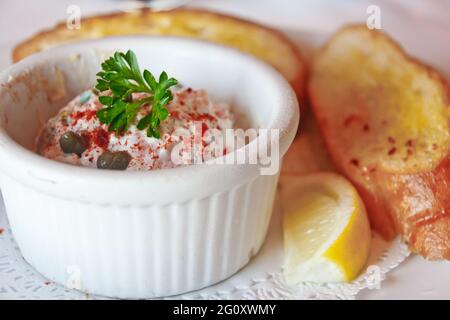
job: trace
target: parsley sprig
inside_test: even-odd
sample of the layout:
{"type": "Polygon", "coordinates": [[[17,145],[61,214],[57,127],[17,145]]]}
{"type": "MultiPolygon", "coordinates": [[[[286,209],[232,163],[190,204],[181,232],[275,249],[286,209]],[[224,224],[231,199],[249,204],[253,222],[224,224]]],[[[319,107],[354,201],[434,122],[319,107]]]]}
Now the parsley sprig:
{"type": "Polygon", "coordinates": [[[149,111],[145,116],[141,118],[137,124],[139,130],[147,130],[147,135],[150,137],[160,138],[160,134],[158,130],[159,124],[168,117],[169,113],[165,106],[173,99],[172,92],[168,89],[178,83],[176,79],[168,77],[167,73],[163,71],[160,75],[157,81],[150,71],[146,70],[141,73],[136,56],[133,51],[128,50],[126,54],[121,52],[117,52],[101,64],[102,71],[96,74],[98,75],[97,83],[95,88],[100,92],[111,91],[111,95],[99,96],[99,102],[106,107],[97,112],[97,116],[101,122],[109,125],[109,129],[118,133],[122,133],[127,131],[130,125],[134,122],[139,111],[142,107],[147,106],[149,111]],[[148,93],[149,96],[136,100],[132,99],[132,93],[148,93]]]}

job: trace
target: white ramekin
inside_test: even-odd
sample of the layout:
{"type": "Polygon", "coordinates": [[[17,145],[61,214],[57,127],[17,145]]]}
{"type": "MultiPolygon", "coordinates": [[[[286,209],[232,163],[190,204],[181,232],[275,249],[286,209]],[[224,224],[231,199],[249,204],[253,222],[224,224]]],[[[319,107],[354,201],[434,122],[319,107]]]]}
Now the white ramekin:
{"type": "Polygon", "coordinates": [[[218,45],[186,39],[162,37],[121,37],[85,42],[52,49],[30,57],[0,73],[0,183],[12,231],[25,259],[46,277],[57,282],[95,294],[125,298],[148,298],[178,294],[211,285],[228,277],[244,266],[258,251],[264,240],[271,214],[278,175],[262,176],[258,165],[199,165],[146,172],[126,172],[106,171],[68,165],[46,159],[33,153],[35,138],[45,121],[77,94],[93,86],[100,62],[115,50],[135,50],[141,66],[159,74],[163,69],[186,85],[196,88],[206,88],[215,101],[226,101],[238,107],[254,126],[280,129],[280,157],[285,153],[297,130],[299,115],[295,94],[283,78],[270,67],[247,55],[218,45]]]}

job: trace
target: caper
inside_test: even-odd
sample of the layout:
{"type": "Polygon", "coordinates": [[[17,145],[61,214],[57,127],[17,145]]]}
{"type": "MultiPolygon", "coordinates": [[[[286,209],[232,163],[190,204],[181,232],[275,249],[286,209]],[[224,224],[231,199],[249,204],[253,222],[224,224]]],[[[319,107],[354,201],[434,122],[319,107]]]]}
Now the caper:
{"type": "Polygon", "coordinates": [[[78,155],[79,156],[88,148],[88,144],[85,138],[71,131],[68,131],[61,136],[59,141],[62,151],[67,154],[73,153],[78,155]]]}
{"type": "Polygon", "coordinates": [[[133,100],[132,94],[128,94],[125,98],[124,101],[127,102],[132,102],[133,100]]]}
{"type": "Polygon", "coordinates": [[[126,152],[125,151],[115,152],[109,152],[107,151],[100,155],[97,161],[97,168],[101,169],[122,170],[126,170],[131,160],[131,156],[126,152]]]}

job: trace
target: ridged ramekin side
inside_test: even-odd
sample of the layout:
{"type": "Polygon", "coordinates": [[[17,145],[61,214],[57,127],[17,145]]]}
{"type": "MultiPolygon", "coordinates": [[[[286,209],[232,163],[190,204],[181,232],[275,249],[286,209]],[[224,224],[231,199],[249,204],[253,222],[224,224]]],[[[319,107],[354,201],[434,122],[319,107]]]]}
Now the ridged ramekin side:
{"type": "Polygon", "coordinates": [[[115,206],[71,201],[54,197],[25,186],[9,178],[2,190],[12,230],[25,259],[46,277],[70,287],[75,287],[90,293],[123,298],[149,298],[179,294],[211,285],[228,277],[243,267],[260,248],[264,240],[271,214],[277,180],[277,176],[260,176],[251,181],[205,198],[164,206],[154,205],[138,207],[134,206],[115,206]]]}

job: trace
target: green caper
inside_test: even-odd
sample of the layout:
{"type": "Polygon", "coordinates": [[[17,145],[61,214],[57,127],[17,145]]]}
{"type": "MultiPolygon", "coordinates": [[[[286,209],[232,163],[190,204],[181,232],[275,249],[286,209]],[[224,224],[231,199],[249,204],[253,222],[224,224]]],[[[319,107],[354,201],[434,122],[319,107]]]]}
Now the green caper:
{"type": "Polygon", "coordinates": [[[97,161],[97,168],[101,169],[122,170],[126,170],[131,160],[131,156],[126,152],[125,151],[115,152],[109,152],[107,151],[100,155],[97,161]]]}
{"type": "Polygon", "coordinates": [[[62,151],[67,154],[73,153],[78,155],[79,156],[88,148],[88,144],[85,138],[71,131],[68,131],[61,136],[59,141],[62,151]]]}

